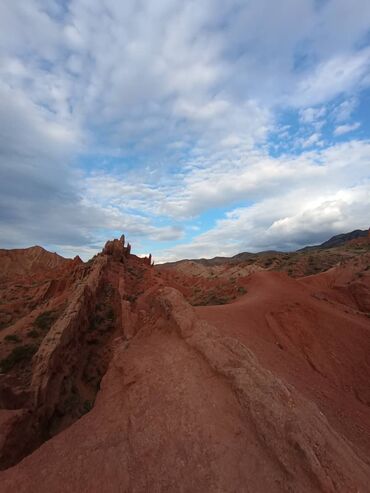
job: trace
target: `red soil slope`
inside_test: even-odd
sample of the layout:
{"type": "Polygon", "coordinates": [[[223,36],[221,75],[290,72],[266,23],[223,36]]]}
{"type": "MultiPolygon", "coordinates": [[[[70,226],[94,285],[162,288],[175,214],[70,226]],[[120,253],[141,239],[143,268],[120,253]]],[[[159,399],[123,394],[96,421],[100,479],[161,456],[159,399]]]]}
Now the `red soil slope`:
{"type": "Polygon", "coordinates": [[[0,263],[1,267],[0,274],[0,279],[10,279],[14,280],[15,278],[30,275],[34,276],[40,273],[44,275],[45,272],[60,267],[61,265],[70,263],[71,261],[62,257],[58,254],[49,252],[39,246],[35,246],[29,248],[8,250],[4,249],[0,249],[0,263]]]}
{"type": "MultiPolygon", "coordinates": [[[[1,492],[40,492],[116,492],[178,491],[191,492],[367,492],[370,475],[370,322],[363,302],[370,290],[368,259],[364,257],[361,265],[344,264],[327,273],[295,280],[282,273],[263,271],[254,273],[242,280],[247,293],[231,304],[192,308],[177,289],[166,287],[169,274],[160,274],[150,266],[150,261],[132,256],[122,241],[114,240],[88,265],[77,265],[68,287],[69,299],[59,319],[53,324],[32,360],[28,402],[0,412],[0,448],[11,444],[16,448],[25,436],[31,438],[29,427],[41,431],[52,424],[56,428],[48,440],[17,464],[0,473],[1,492]],[[92,409],[78,416],[79,407],[94,389],[96,394],[91,397],[92,409]],[[79,402],[69,408],[71,396],[79,402]]],[[[12,378],[18,378],[19,368],[15,365],[12,378]]]]}
{"type": "MultiPolygon", "coordinates": [[[[235,338],[253,351],[263,366],[292,385],[310,400],[316,403],[335,429],[355,444],[365,457],[370,457],[370,319],[355,308],[332,300],[322,295],[322,289],[326,284],[327,273],[315,276],[315,286],[311,287],[308,279],[296,280],[281,273],[261,272],[251,276],[247,285],[248,294],[230,305],[200,307],[196,309],[199,316],[215,326],[225,335],[235,338]]],[[[370,292],[370,272],[363,283],[370,292]]],[[[337,268],[335,275],[341,277],[342,268],[337,268]]],[[[349,291],[348,298],[352,299],[349,291]]]]}

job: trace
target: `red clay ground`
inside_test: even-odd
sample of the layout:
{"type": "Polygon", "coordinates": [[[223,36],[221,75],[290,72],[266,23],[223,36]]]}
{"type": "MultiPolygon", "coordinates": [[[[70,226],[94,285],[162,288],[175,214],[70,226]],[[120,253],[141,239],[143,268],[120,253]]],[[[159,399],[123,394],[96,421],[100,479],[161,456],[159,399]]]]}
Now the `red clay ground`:
{"type": "MultiPolygon", "coordinates": [[[[191,307],[179,291],[166,285],[179,286],[186,296],[192,285],[180,282],[187,274],[157,272],[148,262],[132,255],[122,243],[115,239],[88,265],[75,266],[72,274],[67,274],[68,301],[59,319],[53,323],[27,369],[32,377],[30,387],[23,380],[29,401],[0,411],[0,447],[16,449],[25,437],[32,438],[29,427],[41,431],[52,424],[57,427],[51,438],[40,446],[34,442],[34,452],[0,474],[1,492],[173,492],[361,492],[369,491],[370,467],[370,329],[369,306],[370,282],[369,255],[366,251],[324,273],[299,279],[290,278],[284,273],[261,270],[226,284],[219,293],[220,280],[201,281],[202,292],[196,301],[207,300],[207,288],[215,295],[237,297],[231,304],[191,307]],[[95,393],[85,414],[77,413],[93,385],[95,393]]],[[[9,374],[18,379],[21,368],[16,364],[9,374]]]]}
{"type": "MultiPolygon", "coordinates": [[[[321,299],[328,274],[317,275],[314,282],[308,279],[294,280],[284,274],[269,272],[262,272],[251,276],[247,285],[248,294],[230,305],[200,307],[196,308],[198,316],[217,327],[222,334],[235,338],[252,350],[263,366],[292,385],[309,399],[316,403],[328,418],[333,427],[358,447],[365,457],[370,457],[370,319],[355,308],[329,300],[330,290],[327,299],[321,299]]],[[[370,272],[366,281],[367,291],[370,286],[370,272]]],[[[349,301],[352,296],[348,293],[349,301]]]]}

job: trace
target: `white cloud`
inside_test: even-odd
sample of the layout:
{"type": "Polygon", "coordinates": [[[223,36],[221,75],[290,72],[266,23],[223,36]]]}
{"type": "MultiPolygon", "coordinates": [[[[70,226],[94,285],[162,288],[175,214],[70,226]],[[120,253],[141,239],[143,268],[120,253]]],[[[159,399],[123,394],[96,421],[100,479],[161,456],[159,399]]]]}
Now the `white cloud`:
{"type": "Polygon", "coordinates": [[[321,135],[318,133],[313,133],[308,137],[304,139],[302,139],[300,143],[303,148],[311,147],[315,145],[317,146],[323,144],[321,140],[321,135]]]}
{"type": "Polygon", "coordinates": [[[334,117],[337,123],[338,122],[342,122],[346,121],[350,118],[358,103],[357,99],[353,97],[351,98],[346,100],[339,104],[335,109],[333,113],[334,113],[334,117]]]}
{"type": "MultiPolygon", "coordinates": [[[[341,132],[352,113],[361,89],[370,84],[369,74],[370,52],[363,42],[370,27],[370,4],[365,0],[352,0],[350,9],[345,0],[323,3],[319,9],[313,0],[271,2],[267,0],[246,2],[221,0],[137,2],[71,0],[67,2],[30,0],[26,2],[1,2],[0,7],[0,97],[1,195],[0,232],[8,244],[47,242],[71,248],[76,244],[88,249],[112,230],[123,229],[139,240],[168,241],[181,239],[183,233],[178,221],[193,217],[213,207],[232,207],[235,203],[246,200],[261,204],[301,187],[302,182],[316,190],[316,181],[331,180],[335,187],[321,196],[329,201],[356,178],[360,183],[367,174],[360,151],[369,156],[367,144],[354,143],[352,148],[358,159],[353,170],[338,152],[336,165],[330,157],[338,148],[316,151],[323,144],[321,133],[333,99],[339,95],[345,99],[332,116],[338,124],[336,132],[341,132]],[[299,135],[301,147],[313,149],[296,157],[289,155],[273,158],[266,152],[270,131],[278,129],[277,112],[292,109],[298,111],[307,136],[299,135]]],[[[282,140],[288,139],[292,129],[287,126],[278,136],[282,140]]],[[[213,236],[200,237],[195,243],[205,241],[213,236]]],[[[259,218],[258,207],[250,209],[259,218]]],[[[228,249],[241,245],[236,241],[228,249]]]]}
{"type": "Polygon", "coordinates": [[[301,122],[307,124],[311,124],[324,117],[327,111],[325,107],[321,107],[315,108],[310,107],[308,108],[302,109],[299,113],[301,122]]]}
{"type": "Polygon", "coordinates": [[[369,72],[370,64],[370,48],[364,48],[362,51],[355,53],[335,55],[328,60],[321,63],[316,67],[312,74],[300,81],[295,92],[291,98],[292,103],[298,106],[319,104],[330,100],[337,96],[351,91],[357,86],[361,87],[369,72]]]}
{"type": "MultiPolygon", "coordinates": [[[[201,256],[230,255],[246,250],[255,251],[269,249],[293,249],[325,240],[328,236],[358,228],[369,228],[370,186],[368,171],[370,155],[370,142],[355,141],[336,145],[321,151],[309,151],[299,157],[271,159],[263,174],[260,166],[254,168],[255,177],[254,190],[245,188],[244,199],[254,199],[252,205],[245,207],[239,207],[229,212],[210,230],[195,237],[190,244],[180,245],[161,253],[161,260],[175,260],[181,258],[192,258],[201,256]],[[266,177],[270,176],[273,169],[276,179],[274,185],[266,183],[266,177]]],[[[223,195],[222,180],[220,178],[219,199],[220,203],[223,195]]],[[[193,205],[195,197],[187,195],[189,202],[193,205]]],[[[240,182],[240,175],[236,172],[233,179],[240,182]]]]}
{"type": "Polygon", "coordinates": [[[370,182],[362,186],[340,190],[331,194],[316,194],[312,197],[307,198],[308,190],[303,188],[285,195],[264,200],[250,207],[237,209],[231,213],[224,219],[220,220],[213,229],[193,239],[191,243],[179,245],[159,253],[159,261],[172,261],[185,258],[213,257],[219,255],[230,256],[243,251],[286,250],[296,249],[307,245],[320,243],[333,235],[358,228],[365,229],[369,227],[368,212],[370,205],[370,182]]]}
{"type": "Polygon", "coordinates": [[[348,124],[340,125],[335,128],[334,133],[335,136],[339,136],[347,133],[352,132],[360,127],[361,124],[359,122],[355,122],[352,124],[348,124]]]}

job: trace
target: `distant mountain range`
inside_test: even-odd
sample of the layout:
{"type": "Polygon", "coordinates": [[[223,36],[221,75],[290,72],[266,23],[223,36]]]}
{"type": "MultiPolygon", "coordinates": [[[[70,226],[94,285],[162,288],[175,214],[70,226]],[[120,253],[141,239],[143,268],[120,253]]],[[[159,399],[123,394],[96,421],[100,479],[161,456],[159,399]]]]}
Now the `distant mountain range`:
{"type": "MultiPolygon", "coordinates": [[[[269,255],[287,253],[274,250],[268,250],[255,253],[247,252],[242,252],[230,257],[223,257],[219,256],[209,259],[202,258],[200,259],[184,259],[174,262],[170,262],[161,265],[169,266],[188,261],[198,263],[209,266],[227,263],[238,263],[246,261],[257,256],[267,256],[269,255]]],[[[356,239],[368,237],[369,233],[369,230],[360,230],[358,229],[353,231],[336,235],[332,237],[328,240],[318,245],[307,246],[296,251],[297,252],[303,252],[311,250],[325,249],[329,249],[343,246],[348,242],[356,239]]],[[[296,252],[287,252],[291,254],[296,252]]]]}
{"type": "Polygon", "coordinates": [[[360,238],[368,236],[370,230],[360,230],[358,229],[348,233],[339,234],[332,237],[328,240],[317,246],[309,247],[307,248],[332,248],[342,246],[349,241],[360,238]]]}

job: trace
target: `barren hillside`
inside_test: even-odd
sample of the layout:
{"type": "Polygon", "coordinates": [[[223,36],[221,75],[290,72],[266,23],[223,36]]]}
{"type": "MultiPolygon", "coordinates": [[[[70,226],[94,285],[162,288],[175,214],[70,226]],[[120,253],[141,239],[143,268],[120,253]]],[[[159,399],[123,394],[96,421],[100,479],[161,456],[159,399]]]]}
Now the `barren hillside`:
{"type": "Polygon", "coordinates": [[[297,253],[292,264],[297,273],[307,261],[305,255],[313,256],[318,273],[307,276],[291,276],[278,260],[258,260],[210,265],[188,261],[175,266],[152,267],[150,258],[137,258],[122,238],[108,242],[101,253],[88,262],[64,260],[37,262],[29,258],[29,249],[22,254],[9,252],[1,280],[0,385],[0,476],[3,492],[179,491],[328,492],[367,492],[370,475],[370,268],[369,242],[362,238],[333,249],[333,255],[325,250],[297,253]],[[341,257],[331,266],[330,255],[341,257]]]}

